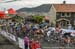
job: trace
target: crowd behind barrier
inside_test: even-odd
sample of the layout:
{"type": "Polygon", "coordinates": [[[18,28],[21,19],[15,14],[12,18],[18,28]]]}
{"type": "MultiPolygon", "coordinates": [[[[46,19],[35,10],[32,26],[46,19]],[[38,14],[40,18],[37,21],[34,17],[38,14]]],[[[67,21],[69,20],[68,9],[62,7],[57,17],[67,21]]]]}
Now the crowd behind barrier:
{"type": "MultiPolygon", "coordinates": [[[[29,23],[14,23],[14,22],[10,23],[7,26],[3,26],[1,27],[1,34],[7,38],[12,40],[12,41],[17,42],[20,48],[25,49],[24,39],[26,35],[29,38],[28,49],[29,49],[29,47],[31,47],[34,43],[33,42],[31,43],[30,42],[32,39],[34,39],[34,41],[39,41],[40,44],[41,46],[40,48],[45,46],[42,46],[43,44],[41,42],[43,40],[43,42],[56,42],[56,43],[58,42],[63,44],[63,42],[61,40],[63,40],[63,38],[61,37],[62,36],[62,34],[65,34],[65,33],[70,33],[70,35],[73,37],[73,39],[75,39],[75,30],[63,29],[62,28],[58,30],[62,30],[62,34],[57,34],[58,32],[57,32],[55,27],[51,27],[47,23],[44,23],[44,24],[35,24],[34,23],[33,24],[29,22],[29,23]],[[53,34],[53,32],[56,32],[56,34],[53,34]],[[30,46],[30,44],[32,45],[30,46]],[[41,40],[41,39],[43,39],[41,40]],[[60,40],[60,39],[62,39],[60,40]],[[61,35],[61,36],[60,35],[61,35]],[[58,36],[58,37],[57,37],[58,36]],[[60,38],[59,37],[60,37],[60,38]]],[[[67,37],[67,38],[65,37],[65,39],[68,39],[69,41],[70,37],[67,37]]],[[[75,47],[75,40],[74,43],[73,43],[75,47]]],[[[37,47],[36,45],[35,47],[37,47]]],[[[68,35],[69,36],[69,35],[68,35]]],[[[36,44],[37,45],[37,44],[36,44]]]]}
{"type": "Polygon", "coordinates": [[[16,42],[16,46],[18,43],[19,47],[20,48],[24,49],[24,40],[23,39],[18,37],[18,41],[16,40],[16,36],[10,33],[3,31],[1,31],[0,34],[7,38],[10,42],[13,41],[15,44],[16,42]],[[12,41],[10,41],[10,40],[11,40],[12,41]]]}

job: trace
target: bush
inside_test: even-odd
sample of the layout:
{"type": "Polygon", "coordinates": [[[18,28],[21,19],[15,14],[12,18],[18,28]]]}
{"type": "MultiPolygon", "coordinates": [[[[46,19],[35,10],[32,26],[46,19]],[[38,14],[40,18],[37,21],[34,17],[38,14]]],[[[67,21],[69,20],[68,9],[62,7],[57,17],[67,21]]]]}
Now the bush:
{"type": "Polygon", "coordinates": [[[35,21],[37,23],[41,23],[43,20],[43,16],[32,16],[32,18],[31,19],[35,21]]]}

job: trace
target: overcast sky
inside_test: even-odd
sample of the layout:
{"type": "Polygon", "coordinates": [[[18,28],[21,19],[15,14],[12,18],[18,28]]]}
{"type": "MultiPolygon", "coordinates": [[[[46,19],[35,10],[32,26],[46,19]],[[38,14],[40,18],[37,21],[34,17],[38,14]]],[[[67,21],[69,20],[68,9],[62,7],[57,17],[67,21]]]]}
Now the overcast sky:
{"type": "MultiPolygon", "coordinates": [[[[16,1],[7,3],[0,3],[0,9],[3,10],[3,8],[7,8],[5,9],[12,8],[17,9],[25,7],[34,7],[38,6],[42,4],[46,4],[55,3],[62,3],[64,0],[19,0],[20,1],[16,1]]],[[[67,4],[75,4],[75,0],[65,0],[66,1],[67,4]]],[[[0,2],[1,2],[12,1],[10,0],[1,0],[3,1],[0,0],[0,2]]]]}

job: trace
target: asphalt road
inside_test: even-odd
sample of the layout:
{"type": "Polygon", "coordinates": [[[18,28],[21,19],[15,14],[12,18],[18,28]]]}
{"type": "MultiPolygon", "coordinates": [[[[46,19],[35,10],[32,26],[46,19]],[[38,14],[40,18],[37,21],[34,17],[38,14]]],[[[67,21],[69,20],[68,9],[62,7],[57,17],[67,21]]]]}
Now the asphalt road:
{"type": "Polygon", "coordinates": [[[4,37],[0,35],[0,49],[20,49],[14,45],[10,42],[4,37]]]}

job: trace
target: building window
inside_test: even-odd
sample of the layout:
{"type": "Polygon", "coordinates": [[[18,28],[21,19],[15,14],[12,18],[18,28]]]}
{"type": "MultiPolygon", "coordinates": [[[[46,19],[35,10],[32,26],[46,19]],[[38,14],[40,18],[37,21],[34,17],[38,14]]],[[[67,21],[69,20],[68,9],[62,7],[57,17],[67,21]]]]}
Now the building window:
{"type": "Polygon", "coordinates": [[[70,16],[70,13],[67,13],[67,16],[70,16]]]}
{"type": "Polygon", "coordinates": [[[60,16],[61,14],[62,13],[57,13],[56,16],[60,16]]]}
{"type": "Polygon", "coordinates": [[[70,13],[72,14],[70,15],[75,17],[75,13],[70,13]]]}
{"type": "Polygon", "coordinates": [[[62,13],[62,16],[65,16],[65,13],[62,13]]]}
{"type": "Polygon", "coordinates": [[[62,15],[60,16],[65,17],[70,17],[71,15],[71,13],[62,13],[62,15]]]}
{"type": "Polygon", "coordinates": [[[71,13],[66,13],[66,17],[70,17],[71,15],[71,13]]]}

